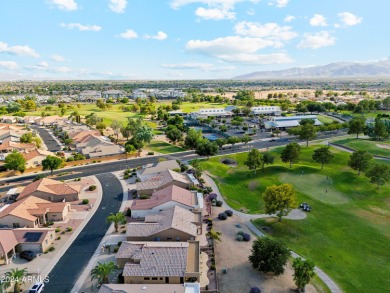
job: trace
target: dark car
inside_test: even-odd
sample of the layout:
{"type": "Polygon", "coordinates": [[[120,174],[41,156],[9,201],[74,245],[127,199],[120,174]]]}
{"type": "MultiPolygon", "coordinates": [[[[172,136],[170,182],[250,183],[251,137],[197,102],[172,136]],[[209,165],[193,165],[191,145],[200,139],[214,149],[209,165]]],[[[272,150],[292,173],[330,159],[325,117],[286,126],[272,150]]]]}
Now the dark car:
{"type": "Polygon", "coordinates": [[[25,259],[29,261],[31,261],[37,257],[36,253],[32,251],[22,251],[20,254],[20,258],[25,259]]]}

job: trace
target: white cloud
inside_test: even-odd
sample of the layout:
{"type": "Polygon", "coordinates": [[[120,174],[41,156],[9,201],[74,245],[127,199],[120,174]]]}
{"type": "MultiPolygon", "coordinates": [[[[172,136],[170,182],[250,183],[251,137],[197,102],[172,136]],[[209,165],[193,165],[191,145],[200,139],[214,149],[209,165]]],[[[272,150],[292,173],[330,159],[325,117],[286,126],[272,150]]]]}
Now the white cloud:
{"type": "Polygon", "coordinates": [[[233,70],[236,68],[233,66],[217,66],[211,63],[207,63],[187,62],[189,63],[169,64],[161,64],[161,67],[170,69],[181,70],[198,70],[210,72],[216,72],[233,70]]]}
{"type": "Polygon", "coordinates": [[[73,11],[78,9],[78,4],[73,0],[48,0],[50,4],[56,5],[55,6],[59,9],[69,11],[73,11]]]}
{"type": "Polygon", "coordinates": [[[33,66],[27,66],[23,68],[26,68],[24,69],[36,71],[34,70],[43,71],[54,73],[68,73],[72,71],[69,67],[64,66],[60,67],[50,67],[48,63],[46,61],[42,61],[33,66]]]}
{"type": "Polygon", "coordinates": [[[65,58],[63,56],[55,54],[54,53],[51,57],[51,61],[52,60],[56,62],[61,62],[65,61],[65,58]]]}
{"type": "Polygon", "coordinates": [[[71,72],[71,69],[69,67],[63,66],[61,67],[56,67],[49,69],[50,72],[59,73],[67,73],[71,72]]]}
{"type": "Polygon", "coordinates": [[[160,31],[155,35],[153,36],[149,35],[145,35],[144,38],[147,39],[154,39],[162,41],[163,40],[167,39],[168,35],[164,32],[160,31]]]}
{"type": "Polygon", "coordinates": [[[340,16],[340,21],[347,26],[353,26],[358,24],[362,22],[363,18],[361,18],[349,12],[343,12],[338,14],[339,18],[340,16]]]}
{"type": "MultiPolygon", "coordinates": [[[[292,31],[290,26],[280,26],[276,23],[270,23],[262,24],[254,22],[243,21],[236,24],[234,28],[236,34],[249,37],[258,38],[266,38],[277,41],[286,41],[295,38],[298,34],[292,31]]],[[[279,45],[282,46],[282,44],[279,45]]]]}
{"type": "Polygon", "coordinates": [[[79,23],[71,23],[65,24],[67,23],[61,23],[60,26],[64,28],[71,29],[77,29],[81,31],[95,31],[97,32],[101,30],[102,28],[101,26],[95,25],[83,25],[79,23]]]}
{"type": "Polygon", "coordinates": [[[326,18],[322,15],[318,14],[314,14],[314,15],[310,20],[310,25],[313,26],[321,26],[323,27],[328,25],[326,21],[326,18]]]}
{"type": "Polygon", "coordinates": [[[23,56],[27,56],[35,58],[39,58],[39,54],[33,49],[28,46],[24,45],[23,46],[19,45],[13,46],[8,46],[8,44],[4,42],[0,42],[0,53],[7,53],[13,55],[23,56]]]}
{"type": "Polygon", "coordinates": [[[19,68],[18,64],[16,62],[10,61],[0,61],[0,68],[2,69],[11,70],[15,70],[19,68]]]}
{"type": "Polygon", "coordinates": [[[220,58],[225,61],[250,65],[256,65],[261,64],[259,65],[272,64],[280,64],[291,63],[295,61],[286,54],[287,53],[272,53],[270,54],[239,54],[225,55],[221,55],[220,58]]]}
{"type": "Polygon", "coordinates": [[[127,29],[127,30],[119,35],[121,38],[128,39],[133,39],[138,38],[138,34],[135,31],[131,29],[127,29]]]}
{"type": "Polygon", "coordinates": [[[200,7],[195,11],[195,15],[206,20],[212,20],[235,19],[236,13],[235,13],[231,11],[231,7],[225,5],[220,7],[214,8],[208,8],[200,7]]]}
{"type": "Polygon", "coordinates": [[[279,7],[277,8],[281,8],[286,7],[290,0],[273,0],[267,4],[270,4],[268,5],[279,7]]]}
{"type": "Polygon", "coordinates": [[[36,66],[39,68],[44,68],[44,69],[49,67],[49,64],[47,62],[43,61],[41,62],[39,62],[36,66]]]}
{"type": "Polygon", "coordinates": [[[124,13],[127,5],[127,0],[110,0],[109,8],[114,12],[119,13],[124,13]]]}
{"type": "Polygon", "coordinates": [[[291,15],[287,15],[284,20],[284,22],[288,22],[287,23],[291,22],[296,19],[296,17],[291,15]]]}
{"type": "Polygon", "coordinates": [[[334,45],[336,41],[336,38],[330,35],[330,33],[326,31],[322,31],[315,34],[307,33],[304,34],[304,37],[298,45],[297,47],[300,48],[305,48],[320,49],[318,48],[334,45]]]}
{"type": "Polygon", "coordinates": [[[219,5],[229,5],[233,6],[237,3],[244,2],[248,2],[257,3],[261,0],[172,0],[171,3],[171,7],[175,9],[177,9],[183,6],[184,6],[197,3],[206,4],[212,7],[212,6],[219,5]]]}

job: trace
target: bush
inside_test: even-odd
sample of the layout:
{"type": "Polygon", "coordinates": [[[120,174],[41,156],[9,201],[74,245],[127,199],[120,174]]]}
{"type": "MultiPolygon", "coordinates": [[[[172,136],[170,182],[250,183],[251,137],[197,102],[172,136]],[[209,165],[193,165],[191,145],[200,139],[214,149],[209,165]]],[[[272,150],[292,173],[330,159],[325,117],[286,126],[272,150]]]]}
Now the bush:
{"type": "Polygon", "coordinates": [[[119,246],[117,247],[120,247],[122,243],[122,241],[119,241],[117,245],[119,246]]]}
{"type": "Polygon", "coordinates": [[[73,231],[73,228],[72,227],[68,227],[65,229],[69,232],[73,231]]]}
{"type": "Polygon", "coordinates": [[[55,250],[55,247],[54,246],[51,246],[48,248],[48,252],[51,252],[55,250]]]}
{"type": "Polygon", "coordinates": [[[233,215],[233,211],[231,210],[226,210],[225,213],[228,217],[231,217],[233,215]]]}
{"type": "Polygon", "coordinates": [[[96,190],[97,186],[96,188],[96,185],[93,185],[89,186],[89,191],[92,191],[96,190]]]}
{"type": "Polygon", "coordinates": [[[130,178],[130,175],[129,174],[125,174],[123,178],[125,179],[125,180],[130,178]]]}
{"type": "Polygon", "coordinates": [[[59,236],[55,239],[60,240],[61,238],[61,236],[59,236]]]}
{"type": "Polygon", "coordinates": [[[131,217],[131,210],[129,207],[126,211],[126,215],[127,217],[131,217]]]}
{"type": "Polygon", "coordinates": [[[57,233],[59,233],[61,231],[60,228],[56,228],[55,231],[57,233]]]}
{"type": "Polygon", "coordinates": [[[215,265],[211,265],[210,268],[212,270],[216,270],[216,266],[215,265]]]}
{"type": "Polygon", "coordinates": [[[141,179],[137,178],[136,179],[135,181],[137,182],[141,182],[141,179]]]}
{"type": "Polygon", "coordinates": [[[238,240],[236,241],[242,242],[243,240],[243,236],[241,235],[237,235],[236,239],[238,240]]]}
{"type": "Polygon", "coordinates": [[[140,195],[139,198],[142,199],[149,199],[149,196],[147,195],[140,195]]]}
{"type": "Polygon", "coordinates": [[[147,155],[154,155],[154,152],[148,152],[147,155]]]}
{"type": "Polygon", "coordinates": [[[240,230],[240,231],[237,232],[237,235],[241,235],[241,236],[245,234],[245,232],[240,230]]]}
{"type": "Polygon", "coordinates": [[[250,291],[250,293],[261,293],[261,290],[257,287],[252,287],[250,291]]]}
{"type": "Polygon", "coordinates": [[[246,233],[245,232],[242,236],[244,241],[248,242],[248,240],[249,242],[251,238],[250,234],[246,233]]]}
{"type": "Polygon", "coordinates": [[[89,199],[83,199],[82,202],[82,204],[87,205],[85,204],[89,204],[89,199]]]}
{"type": "Polygon", "coordinates": [[[224,213],[225,212],[221,213],[218,215],[218,219],[223,220],[225,220],[229,217],[224,213]]]}
{"type": "Polygon", "coordinates": [[[210,193],[209,196],[209,200],[212,201],[217,199],[217,194],[215,193],[210,193]]]}
{"type": "Polygon", "coordinates": [[[216,201],[216,206],[219,207],[221,207],[223,204],[223,202],[219,200],[216,201]]]}
{"type": "Polygon", "coordinates": [[[116,248],[115,246],[113,252],[116,253],[117,253],[119,249],[120,248],[116,246],[116,248]]]}

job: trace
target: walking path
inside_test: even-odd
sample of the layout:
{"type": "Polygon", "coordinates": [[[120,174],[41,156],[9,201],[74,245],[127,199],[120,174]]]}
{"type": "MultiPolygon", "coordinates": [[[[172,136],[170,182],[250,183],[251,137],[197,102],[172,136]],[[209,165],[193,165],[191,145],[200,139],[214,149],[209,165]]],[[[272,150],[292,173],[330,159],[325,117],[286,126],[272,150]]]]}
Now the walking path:
{"type": "MultiPolygon", "coordinates": [[[[356,150],[342,145],[331,143],[329,142],[328,144],[334,147],[343,151],[345,151],[351,153],[355,152],[356,150]]],[[[377,156],[375,155],[372,157],[376,159],[390,161],[390,158],[381,156],[377,156]]]]}
{"type": "MultiPolygon", "coordinates": [[[[271,217],[267,214],[256,214],[258,215],[251,214],[247,214],[237,211],[236,211],[227,204],[214,181],[209,175],[204,172],[203,177],[207,185],[208,185],[213,189],[213,193],[217,194],[217,199],[223,201],[223,208],[234,210],[236,215],[243,219],[247,227],[255,234],[260,237],[265,236],[250,220],[260,218],[271,217]]],[[[319,278],[325,283],[332,293],[341,293],[342,291],[334,281],[323,271],[319,268],[315,266],[315,271],[319,278]]],[[[286,219],[297,220],[305,219],[306,215],[303,211],[295,209],[287,216],[282,218],[286,219]]],[[[299,257],[304,258],[292,251],[291,252],[292,256],[295,258],[299,257]]],[[[271,215],[272,216],[276,215],[271,215]]]]}

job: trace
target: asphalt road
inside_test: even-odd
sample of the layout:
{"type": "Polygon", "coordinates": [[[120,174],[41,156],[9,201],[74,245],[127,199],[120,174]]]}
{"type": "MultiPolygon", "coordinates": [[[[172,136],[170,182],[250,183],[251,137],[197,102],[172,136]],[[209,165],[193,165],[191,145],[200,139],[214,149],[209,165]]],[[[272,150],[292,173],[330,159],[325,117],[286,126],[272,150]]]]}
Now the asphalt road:
{"type": "Polygon", "coordinates": [[[61,150],[62,150],[62,148],[58,143],[46,129],[40,127],[34,126],[30,127],[37,131],[44,142],[48,150],[52,152],[57,152],[61,150]]]}
{"type": "Polygon", "coordinates": [[[123,190],[119,181],[114,175],[107,173],[96,176],[103,188],[103,197],[98,209],[85,227],[65,253],[59,260],[49,275],[49,283],[45,284],[45,293],[70,293],[78,278],[90,260],[109,227],[111,225],[106,222],[106,218],[109,214],[118,212],[122,202],[123,190]]]}

